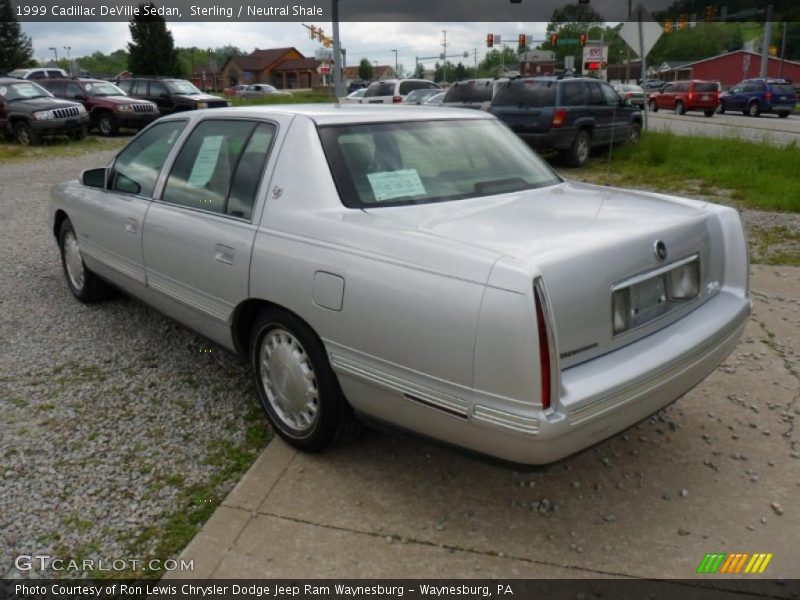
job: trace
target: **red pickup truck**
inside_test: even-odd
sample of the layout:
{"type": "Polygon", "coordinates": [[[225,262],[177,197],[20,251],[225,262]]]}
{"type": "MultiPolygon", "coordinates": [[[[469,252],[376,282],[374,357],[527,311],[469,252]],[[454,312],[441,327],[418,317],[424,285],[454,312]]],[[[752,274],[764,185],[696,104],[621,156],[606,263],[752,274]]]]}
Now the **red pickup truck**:
{"type": "Polygon", "coordinates": [[[654,112],[660,109],[673,110],[676,114],[681,115],[688,111],[703,111],[706,117],[713,117],[719,104],[719,86],[718,82],[695,80],[669,82],[661,92],[654,92],[649,95],[649,109],[654,112]]]}

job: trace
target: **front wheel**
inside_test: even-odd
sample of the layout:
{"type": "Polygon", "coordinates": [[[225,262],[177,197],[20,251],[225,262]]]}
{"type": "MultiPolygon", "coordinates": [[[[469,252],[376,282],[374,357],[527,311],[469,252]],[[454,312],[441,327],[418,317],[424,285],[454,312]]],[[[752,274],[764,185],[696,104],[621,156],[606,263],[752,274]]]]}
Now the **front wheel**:
{"type": "Polygon", "coordinates": [[[717,109],[720,114],[724,114],[726,109],[724,104],[720,103],[717,109]]]}
{"type": "Polygon", "coordinates": [[[91,271],[85,265],[74,229],[69,219],[65,219],[61,225],[59,235],[59,245],[63,269],[68,286],[74,297],[84,303],[94,303],[104,300],[109,297],[111,291],[109,287],[91,271]]]}
{"type": "Polygon", "coordinates": [[[22,121],[14,124],[14,137],[20,145],[27,146],[35,146],[41,144],[41,138],[28,123],[22,121]]]}
{"type": "Polygon", "coordinates": [[[311,329],[296,317],[282,310],[268,309],[260,314],[254,326],[250,351],[250,359],[261,404],[276,432],[293,447],[308,452],[319,452],[333,445],[347,434],[358,430],[358,424],[341,390],[329,363],[321,341],[311,329]]]}
{"type": "Polygon", "coordinates": [[[628,139],[629,143],[634,145],[639,143],[641,139],[641,126],[638,122],[634,122],[631,127],[630,133],[628,139]]]}
{"type": "Polygon", "coordinates": [[[786,118],[788,117],[790,113],[788,112],[780,112],[782,113],[778,113],[779,118],[786,118]]]}
{"type": "Polygon", "coordinates": [[[685,108],[682,102],[677,102],[675,106],[675,107],[674,111],[676,115],[684,115],[685,113],[685,108]]]}
{"type": "Polygon", "coordinates": [[[99,131],[103,136],[110,137],[117,135],[119,128],[116,118],[111,113],[103,113],[99,118],[97,124],[99,131]]]}
{"type": "Polygon", "coordinates": [[[584,130],[579,131],[570,147],[565,153],[566,160],[569,165],[575,167],[581,167],[587,163],[590,154],[591,142],[589,134],[584,130]]]}
{"type": "Polygon", "coordinates": [[[748,107],[746,115],[747,114],[752,117],[759,117],[761,112],[758,102],[752,102],[748,107]]]}
{"type": "Polygon", "coordinates": [[[715,113],[715,110],[713,109],[705,109],[704,113],[706,117],[713,117],[715,113]]]}
{"type": "Polygon", "coordinates": [[[649,103],[649,107],[652,113],[653,111],[654,113],[658,111],[658,107],[656,102],[655,100],[651,100],[649,103]]]}
{"type": "Polygon", "coordinates": [[[78,129],[70,132],[70,138],[76,141],[84,140],[87,136],[87,126],[83,126],[78,129]]]}

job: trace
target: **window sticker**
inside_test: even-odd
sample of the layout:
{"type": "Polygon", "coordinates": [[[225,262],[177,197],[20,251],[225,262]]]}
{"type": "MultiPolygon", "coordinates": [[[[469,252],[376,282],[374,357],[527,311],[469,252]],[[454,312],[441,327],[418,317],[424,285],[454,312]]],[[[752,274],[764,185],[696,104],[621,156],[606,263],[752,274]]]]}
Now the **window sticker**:
{"type": "Polygon", "coordinates": [[[92,89],[92,85],[91,83],[87,83],[86,85],[85,83],[85,90],[88,91],[92,89]]]}
{"type": "Polygon", "coordinates": [[[5,96],[7,93],[7,88],[5,87],[0,87],[0,96],[5,96]]]}
{"type": "Polygon", "coordinates": [[[367,174],[376,201],[382,201],[420,195],[424,195],[426,191],[423,185],[416,169],[402,169],[404,170],[378,172],[367,174]]]}
{"type": "Polygon", "coordinates": [[[222,135],[217,136],[211,136],[204,138],[194,163],[190,174],[187,183],[197,187],[203,187],[209,182],[217,164],[223,139],[222,135]]]}

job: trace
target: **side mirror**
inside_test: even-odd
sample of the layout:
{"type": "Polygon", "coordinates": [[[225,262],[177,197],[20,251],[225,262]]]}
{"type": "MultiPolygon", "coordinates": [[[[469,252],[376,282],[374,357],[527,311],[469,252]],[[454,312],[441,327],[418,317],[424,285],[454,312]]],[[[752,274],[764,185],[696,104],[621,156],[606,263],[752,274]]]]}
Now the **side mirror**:
{"type": "Polygon", "coordinates": [[[84,186],[102,189],[106,188],[107,172],[107,168],[97,168],[83,171],[81,178],[82,183],[84,186]]]}

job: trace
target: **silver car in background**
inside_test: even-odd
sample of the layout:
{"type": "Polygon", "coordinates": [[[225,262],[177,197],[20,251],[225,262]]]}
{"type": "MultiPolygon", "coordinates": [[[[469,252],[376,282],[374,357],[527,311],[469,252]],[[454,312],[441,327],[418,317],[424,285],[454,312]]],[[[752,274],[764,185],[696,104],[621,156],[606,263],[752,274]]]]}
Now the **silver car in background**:
{"type": "Polygon", "coordinates": [[[252,368],[260,401],[276,431],[295,448],[317,452],[357,429],[359,415],[521,464],[550,462],[590,446],[642,420],[680,397],[715,369],[734,348],[749,316],[747,247],[737,211],[698,200],[565,181],[492,115],[474,110],[319,105],[298,105],[187,112],[163,118],[140,133],[109,165],[53,188],[49,225],[60,248],[67,285],[78,301],[103,300],[112,284],[245,358],[252,368]]]}
{"type": "Polygon", "coordinates": [[[633,105],[644,109],[646,101],[646,94],[641,86],[630,84],[618,84],[614,86],[615,90],[623,100],[628,101],[633,105]]]}

